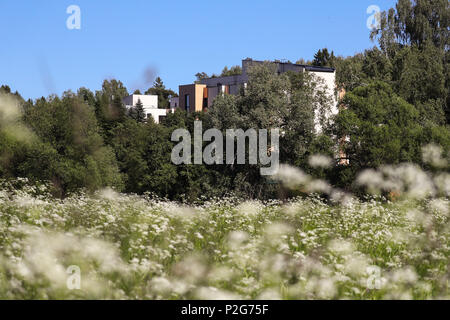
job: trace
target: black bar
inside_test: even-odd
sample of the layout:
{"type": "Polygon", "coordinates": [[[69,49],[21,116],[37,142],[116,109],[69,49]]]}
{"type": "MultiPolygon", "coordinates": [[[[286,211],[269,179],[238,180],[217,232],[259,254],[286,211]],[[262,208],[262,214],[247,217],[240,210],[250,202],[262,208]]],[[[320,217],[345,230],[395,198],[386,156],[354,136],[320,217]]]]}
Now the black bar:
{"type": "Polygon", "coordinates": [[[91,319],[95,317],[109,317],[125,319],[137,318],[144,319],[240,319],[312,319],[320,319],[324,317],[341,318],[339,317],[364,319],[368,317],[380,317],[379,319],[396,316],[403,318],[409,315],[417,315],[421,312],[425,312],[429,316],[433,313],[445,314],[450,305],[449,301],[0,301],[0,308],[5,315],[8,310],[16,318],[30,312],[52,318],[64,319],[69,316],[84,319],[91,319]]]}

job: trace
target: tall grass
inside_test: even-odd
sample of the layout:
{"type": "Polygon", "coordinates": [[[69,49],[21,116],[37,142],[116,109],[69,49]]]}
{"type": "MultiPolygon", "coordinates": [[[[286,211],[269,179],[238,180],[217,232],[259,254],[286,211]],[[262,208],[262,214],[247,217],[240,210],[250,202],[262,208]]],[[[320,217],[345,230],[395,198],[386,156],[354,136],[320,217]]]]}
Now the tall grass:
{"type": "Polygon", "coordinates": [[[410,164],[363,172],[357,181],[373,194],[362,200],[334,189],[322,181],[317,181],[294,168],[282,167],[278,178],[292,187],[302,187],[328,194],[328,200],[312,195],[287,201],[244,201],[233,198],[214,199],[195,206],[189,206],[144,196],[118,194],[112,190],[103,190],[91,195],[81,193],[62,200],[55,199],[48,195],[46,185],[30,186],[25,179],[2,183],[0,190],[0,299],[311,299],[449,299],[450,211],[449,207],[450,175],[443,170],[427,173],[410,164]],[[80,269],[81,289],[70,289],[68,283],[73,275],[67,270],[72,265],[80,269]],[[395,195],[389,199],[381,194],[395,195]]]}

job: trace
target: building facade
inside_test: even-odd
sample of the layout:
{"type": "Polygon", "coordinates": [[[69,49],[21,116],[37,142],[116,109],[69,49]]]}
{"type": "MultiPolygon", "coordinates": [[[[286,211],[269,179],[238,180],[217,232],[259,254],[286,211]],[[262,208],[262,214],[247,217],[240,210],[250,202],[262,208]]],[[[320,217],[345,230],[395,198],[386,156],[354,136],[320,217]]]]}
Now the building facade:
{"type": "Polygon", "coordinates": [[[179,107],[179,97],[170,97],[169,101],[170,105],[170,109],[175,109],[179,107]]]}
{"type": "Polygon", "coordinates": [[[179,108],[186,111],[191,112],[200,112],[204,110],[207,106],[205,102],[207,98],[207,88],[205,84],[189,84],[187,85],[183,85],[179,86],[179,108]]]}
{"type": "MultiPolygon", "coordinates": [[[[250,59],[246,59],[242,61],[242,74],[223,77],[218,77],[202,79],[199,83],[179,86],[179,105],[182,110],[191,111],[203,111],[210,107],[217,96],[222,93],[233,94],[238,94],[242,87],[245,87],[248,81],[248,76],[247,71],[252,65],[264,63],[263,62],[250,59]]],[[[308,72],[314,74],[317,78],[322,80],[327,92],[333,99],[333,112],[337,112],[337,101],[335,93],[335,69],[326,67],[317,67],[290,63],[278,62],[273,62],[277,67],[278,75],[288,71],[299,72],[308,72]]]]}
{"type": "Polygon", "coordinates": [[[167,113],[166,109],[158,109],[158,95],[143,95],[133,94],[124,98],[123,97],[123,102],[128,110],[129,109],[136,106],[139,100],[143,105],[144,110],[146,115],[146,118],[153,117],[155,123],[159,123],[162,117],[166,117],[167,113]]]}

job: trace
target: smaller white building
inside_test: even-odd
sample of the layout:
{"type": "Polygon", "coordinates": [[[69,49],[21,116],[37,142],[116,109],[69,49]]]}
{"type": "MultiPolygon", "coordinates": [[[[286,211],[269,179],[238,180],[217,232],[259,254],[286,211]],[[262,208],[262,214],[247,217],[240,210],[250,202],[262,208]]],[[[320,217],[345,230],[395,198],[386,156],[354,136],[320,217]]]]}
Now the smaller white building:
{"type": "Polygon", "coordinates": [[[156,124],[160,122],[161,117],[166,117],[167,113],[166,109],[158,109],[158,95],[143,95],[133,94],[128,96],[123,99],[123,103],[124,103],[127,109],[135,107],[139,100],[140,100],[143,105],[144,110],[147,118],[150,116],[152,116],[156,124]]]}

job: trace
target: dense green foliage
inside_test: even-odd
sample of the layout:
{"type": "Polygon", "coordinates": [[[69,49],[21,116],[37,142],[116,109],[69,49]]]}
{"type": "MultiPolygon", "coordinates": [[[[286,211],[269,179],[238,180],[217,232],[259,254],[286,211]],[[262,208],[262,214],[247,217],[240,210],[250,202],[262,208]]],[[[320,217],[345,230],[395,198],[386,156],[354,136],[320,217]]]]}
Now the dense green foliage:
{"type": "Polygon", "coordinates": [[[130,108],[130,109],[128,112],[130,117],[136,121],[139,122],[145,122],[146,118],[145,110],[144,109],[143,104],[139,98],[135,106],[130,108]]]}
{"type": "MultiPolygon", "coordinates": [[[[360,170],[408,161],[426,167],[421,158],[421,147],[430,143],[440,145],[447,156],[450,148],[449,114],[450,84],[448,29],[449,6],[446,0],[421,1],[399,0],[396,7],[382,14],[380,28],[372,31],[371,38],[378,41],[379,46],[346,58],[335,55],[326,48],[320,49],[314,57],[313,65],[335,67],[338,87],[346,90],[345,98],[340,103],[340,113],[334,118],[325,118],[330,99],[320,87],[320,83],[309,74],[278,74],[269,63],[249,69],[249,85],[237,95],[220,95],[206,113],[186,113],[180,110],[167,116],[159,126],[150,120],[146,122],[142,103],[127,112],[122,100],[129,92],[119,80],[105,80],[101,90],[94,93],[86,88],[80,88],[77,93],[67,92],[60,97],[52,96],[31,101],[25,101],[7,86],[0,87],[0,178],[26,177],[32,181],[51,180],[56,195],[63,196],[81,188],[93,191],[107,185],[121,191],[139,193],[152,192],[171,199],[194,201],[200,197],[223,196],[230,192],[246,198],[270,198],[283,196],[285,191],[278,183],[259,175],[259,165],[175,165],[169,160],[174,143],[170,141],[171,133],[177,128],[187,128],[192,134],[194,119],[203,120],[203,130],[210,128],[226,129],[281,128],[280,147],[280,162],[296,166],[318,177],[327,178],[335,185],[347,190],[355,189],[352,182],[360,170]],[[308,160],[310,156],[317,153],[334,158],[335,162],[325,169],[312,168],[308,160]],[[314,130],[320,124],[322,131],[314,130]]],[[[160,108],[168,108],[170,96],[176,96],[159,77],[145,93],[157,95],[160,108]]],[[[221,76],[240,74],[240,67],[224,67],[221,76]]],[[[200,72],[196,78],[201,79],[209,75],[200,72]]]]}
{"type": "Polygon", "coordinates": [[[366,168],[377,168],[384,164],[397,164],[403,162],[409,162],[421,164],[421,149],[425,144],[434,143],[442,146],[447,155],[450,147],[450,134],[448,127],[440,126],[427,122],[422,125],[420,119],[420,112],[413,106],[397,95],[387,83],[380,81],[375,81],[365,86],[359,87],[348,93],[342,101],[342,109],[336,117],[333,127],[334,133],[337,137],[345,137],[345,141],[339,142],[350,164],[339,169],[344,171],[336,174],[344,174],[337,179],[340,185],[345,186],[348,180],[352,180],[359,171],[366,168]]]}
{"type": "MultiPolygon", "coordinates": [[[[10,118],[1,123],[0,129],[1,153],[2,163],[0,171],[4,177],[24,176],[37,180],[52,180],[56,193],[60,195],[82,188],[86,188],[93,191],[103,186],[112,186],[120,188],[122,184],[115,157],[112,149],[104,144],[93,109],[72,93],[64,93],[63,98],[53,97],[38,100],[34,103],[28,102],[21,104],[24,109],[22,122],[19,118],[14,120],[10,118]]],[[[15,100],[8,101],[8,97],[2,97],[1,103],[3,111],[7,110],[11,113],[18,112],[19,105],[15,100]]]]}

